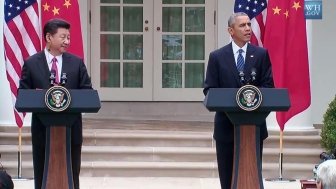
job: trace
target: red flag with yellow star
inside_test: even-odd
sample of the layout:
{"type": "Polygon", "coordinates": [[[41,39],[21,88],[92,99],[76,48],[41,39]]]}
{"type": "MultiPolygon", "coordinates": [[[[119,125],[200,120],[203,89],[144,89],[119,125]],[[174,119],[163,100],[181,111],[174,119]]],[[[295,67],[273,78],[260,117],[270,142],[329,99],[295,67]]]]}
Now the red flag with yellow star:
{"type": "Polygon", "coordinates": [[[277,120],[282,131],[283,130],[286,122],[294,116],[300,113],[309,107],[311,102],[310,85],[308,54],[306,31],[306,23],[304,15],[304,0],[269,0],[267,8],[267,18],[265,28],[264,47],[268,49],[271,59],[274,79],[276,88],[288,88],[291,103],[291,107],[288,112],[277,112],[277,120]]]}
{"type": "MultiPolygon", "coordinates": [[[[70,41],[70,45],[68,51],[80,57],[84,58],[83,49],[83,45],[81,28],[80,15],[78,1],[76,0],[42,0],[41,3],[42,8],[41,6],[42,27],[44,26],[47,21],[53,18],[59,18],[65,20],[71,24],[70,31],[71,40],[70,41]]],[[[43,39],[43,46],[45,46],[45,42],[43,39]]]]}

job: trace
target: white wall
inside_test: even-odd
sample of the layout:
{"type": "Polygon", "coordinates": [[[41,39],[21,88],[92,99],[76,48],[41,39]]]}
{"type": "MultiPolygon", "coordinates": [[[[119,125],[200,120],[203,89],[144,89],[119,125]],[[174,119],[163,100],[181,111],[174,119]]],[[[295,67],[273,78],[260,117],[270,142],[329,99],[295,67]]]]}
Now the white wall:
{"type": "Polygon", "coordinates": [[[336,78],[335,74],[336,68],[335,53],[336,35],[336,20],[335,22],[336,14],[335,8],[336,6],[336,1],[332,0],[323,1],[323,11],[322,20],[314,20],[312,24],[312,56],[311,73],[312,95],[312,107],[313,123],[322,123],[323,115],[332,99],[333,99],[336,93],[336,78]]]}
{"type": "MultiPolygon", "coordinates": [[[[334,72],[336,71],[336,62],[332,56],[335,50],[334,46],[336,43],[335,32],[336,34],[336,21],[335,23],[336,13],[333,8],[336,7],[336,1],[328,1],[323,1],[323,20],[311,20],[312,35],[309,41],[312,48],[310,51],[311,63],[310,61],[311,69],[312,107],[313,123],[316,124],[322,123],[323,115],[327,108],[329,103],[334,97],[336,93],[336,89],[334,72]]],[[[0,94],[0,125],[15,125],[8,82],[6,76],[3,53],[0,53],[0,85],[2,90],[0,94]]],[[[227,32],[227,19],[232,12],[234,0],[218,0],[217,19],[218,28],[217,32],[218,38],[217,45],[220,47],[226,44],[229,40],[229,36],[227,32]]],[[[89,35],[88,12],[90,0],[79,0],[81,15],[85,57],[86,63],[90,69],[89,44],[89,35]]],[[[0,30],[0,52],[3,52],[2,29],[0,30]]],[[[0,18],[3,18],[3,0],[0,0],[0,18]]],[[[3,19],[0,19],[0,24],[1,28],[3,24],[3,19]]]]}

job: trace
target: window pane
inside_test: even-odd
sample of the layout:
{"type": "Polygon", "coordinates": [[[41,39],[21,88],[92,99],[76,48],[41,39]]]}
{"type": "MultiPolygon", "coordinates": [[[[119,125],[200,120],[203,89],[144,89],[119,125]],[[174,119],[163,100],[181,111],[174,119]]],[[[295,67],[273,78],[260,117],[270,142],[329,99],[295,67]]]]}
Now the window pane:
{"type": "Polygon", "coordinates": [[[185,12],[185,31],[188,32],[204,32],[205,30],[205,8],[203,7],[186,7],[185,12]]]}
{"type": "Polygon", "coordinates": [[[188,4],[205,4],[205,0],[185,0],[185,3],[188,4]]]}
{"type": "Polygon", "coordinates": [[[162,87],[165,88],[182,88],[182,63],[163,63],[162,66],[162,87]]]}
{"type": "Polygon", "coordinates": [[[182,4],[182,0],[163,0],[162,3],[165,4],[182,4]]]}
{"type": "Polygon", "coordinates": [[[101,87],[108,87],[119,88],[120,86],[120,63],[118,63],[102,62],[100,68],[100,75],[101,87]]]}
{"type": "Polygon", "coordinates": [[[162,31],[165,32],[182,32],[182,8],[180,7],[163,7],[162,24],[162,31]]]}
{"type": "Polygon", "coordinates": [[[120,3],[120,0],[101,0],[101,3],[120,3]]]}
{"type": "Polygon", "coordinates": [[[201,88],[203,87],[204,77],[204,63],[186,63],[185,66],[185,88],[201,88]]]}
{"type": "Polygon", "coordinates": [[[102,34],[101,33],[100,39],[101,55],[101,59],[120,59],[120,35],[102,34]]]}
{"type": "Polygon", "coordinates": [[[123,87],[126,88],[142,88],[143,86],[143,64],[141,63],[124,63],[123,66],[123,87]]]}
{"type": "Polygon", "coordinates": [[[205,46],[204,35],[186,35],[185,38],[185,59],[188,60],[204,60],[204,56],[205,46]]]}
{"type": "Polygon", "coordinates": [[[106,6],[102,6],[100,15],[101,19],[100,18],[101,31],[120,31],[120,8],[118,7],[106,6]]]}
{"type": "Polygon", "coordinates": [[[182,35],[162,35],[162,59],[165,60],[182,60],[182,35]]]}
{"type": "Polygon", "coordinates": [[[143,30],[143,8],[141,7],[124,7],[123,10],[123,31],[128,32],[142,32],[143,30]]]}
{"type": "Polygon", "coordinates": [[[124,3],[127,4],[143,4],[143,0],[124,0],[124,3]]]}
{"type": "Polygon", "coordinates": [[[123,58],[126,60],[142,60],[143,58],[143,40],[142,35],[124,35],[123,38],[124,42],[123,53],[123,58]]]}

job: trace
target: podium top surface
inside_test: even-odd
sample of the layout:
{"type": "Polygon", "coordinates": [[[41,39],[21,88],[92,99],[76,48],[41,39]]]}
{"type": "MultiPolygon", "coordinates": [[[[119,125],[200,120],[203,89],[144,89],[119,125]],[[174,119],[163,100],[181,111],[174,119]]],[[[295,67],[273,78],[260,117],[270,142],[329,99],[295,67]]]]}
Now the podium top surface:
{"type": "MultiPolygon", "coordinates": [[[[236,101],[236,95],[239,88],[210,88],[204,100],[204,104],[209,111],[226,112],[231,112],[244,111],[238,105],[236,101]]],[[[259,108],[252,112],[261,112],[282,111],[287,111],[290,107],[290,102],[288,93],[288,89],[278,88],[259,88],[262,94],[263,98],[262,102],[259,108]]]]}
{"type": "MultiPolygon", "coordinates": [[[[61,113],[79,113],[83,112],[90,113],[95,113],[99,111],[101,105],[98,94],[97,90],[87,89],[68,89],[71,96],[71,102],[69,107],[61,113]]],[[[52,111],[47,107],[45,103],[45,99],[46,89],[39,90],[33,89],[21,89],[18,91],[18,95],[15,107],[19,112],[23,112],[46,113],[51,113],[52,111]]]]}

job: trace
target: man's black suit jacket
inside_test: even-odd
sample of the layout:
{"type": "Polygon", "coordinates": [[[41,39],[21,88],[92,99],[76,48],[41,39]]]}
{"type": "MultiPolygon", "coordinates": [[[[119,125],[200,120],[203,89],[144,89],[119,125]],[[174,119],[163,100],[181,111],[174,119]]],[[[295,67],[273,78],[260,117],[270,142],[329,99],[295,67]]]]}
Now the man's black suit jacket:
{"type": "MultiPolygon", "coordinates": [[[[204,86],[204,91],[205,96],[210,88],[237,88],[241,87],[241,84],[238,70],[237,69],[233,51],[232,47],[232,43],[227,45],[210,53],[204,86]]],[[[251,70],[253,67],[256,71],[256,79],[253,84],[258,87],[270,88],[274,87],[270,58],[267,50],[263,48],[248,44],[247,49],[245,61],[244,72],[247,79],[250,77],[251,70]]],[[[218,141],[229,142],[233,141],[234,132],[234,128],[231,122],[225,114],[226,113],[216,112],[215,119],[214,138],[218,141]]],[[[266,126],[266,121],[260,125],[261,140],[267,138],[268,134],[266,126]]]]}
{"type": "MultiPolygon", "coordinates": [[[[19,89],[48,89],[50,86],[49,78],[50,76],[50,72],[44,51],[42,51],[30,57],[26,60],[23,66],[19,89]]],[[[67,81],[65,85],[66,89],[92,89],[92,85],[85,66],[82,59],[74,55],[67,53],[63,53],[62,58],[62,73],[66,73],[67,77],[67,81]]],[[[82,144],[82,127],[81,114],[78,114],[78,119],[72,127],[75,128],[75,133],[72,134],[72,140],[73,144],[82,144]]],[[[32,119],[32,127],[42,124],[35,114],[33,114],[32,119]]],[[[37,136],[33,139],[38,142],[44,134],[41,133],[41,135],[37,136]]]]}

